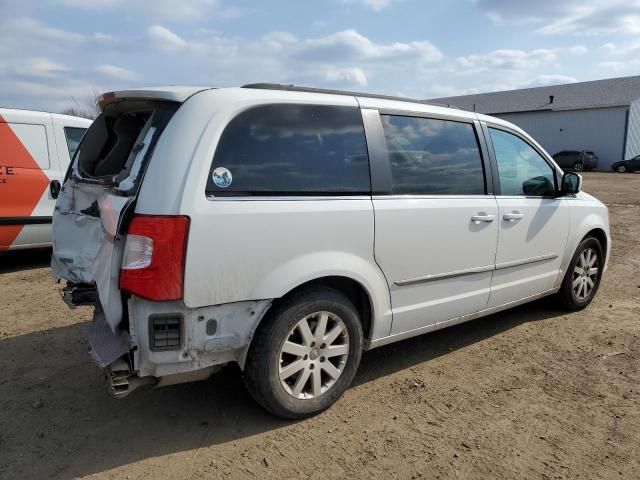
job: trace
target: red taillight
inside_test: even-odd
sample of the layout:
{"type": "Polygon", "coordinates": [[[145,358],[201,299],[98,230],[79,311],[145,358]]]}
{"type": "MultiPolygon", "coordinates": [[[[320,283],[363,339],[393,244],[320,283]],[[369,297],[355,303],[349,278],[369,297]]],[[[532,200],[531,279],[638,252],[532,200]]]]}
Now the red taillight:
{"type": "Polygon", "coordinates": [[[183,294],[184,265],[186,254],[186,248],[189,226],[189,218],[184,216],[167,216],[135,215],[129,226],[123,256],[122,267],[120,273],[120,289],[150,300],[162,301],[182,299],[183,294]]]}

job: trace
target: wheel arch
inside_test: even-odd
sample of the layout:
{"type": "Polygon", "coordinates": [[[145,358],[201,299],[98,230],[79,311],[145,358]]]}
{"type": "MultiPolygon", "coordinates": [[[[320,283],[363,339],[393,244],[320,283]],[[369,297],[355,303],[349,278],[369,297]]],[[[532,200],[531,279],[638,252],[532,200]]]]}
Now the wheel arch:
{"type": "MultiPolygon", "coordinates": [[[[561,271],[556,283],[556,287],[560,288],[567,272],[568,267],[579,244],[588,236],[592,236],[599,240],[603,249],[603,253],[605,257],[604,268],[606,270],[610,254],[611,243],[609,233],[608,222],[606,218],[602,216],[601,212],[591,212],[580,219],[572,218],[572,222],[571,228],[574,233],[569,236],[561,265],[561,271]]],[[[572,210],[572,217],[574,214],[572,210]]]]}
{"type": "Polygon", "coordinates": [[[343,294],[352,302],[358,313],[362,324],[364,338],[367,343],[370,339],[372,330],[374,306],[372,300],[370,292],[358,281],[346,276],[333,275],[316,278],[305,282],[292,289],[281,297],[274,300],[269,310],[272,310],[284,301],[294,295],[304,290],[319,286],[331,288],[343,294]]]}
{"type": "Polygon", "coordinates": [[[608,259],[609,247],[609,241],[606,232],[601,227],[597,227],[592,229],[583,236],[580,242],[586,238],[590,236],[596,238],[600,243],[602,247],[603,253],[605,257],[605,263],[608,259]]]}
{"type": "Polygon", "coordinates": [[[251,348],[256,332],[263,327],[264,323],[282,302],[305,289],[320,286],[332,288],[342,293],[351,300],[359,314],[362,323],[364,342],[364,350],[368,349],[371,341],[376,338],[388,335],[391,325],[391,315],[389,293],[386,289],[387,302],[381,301],[375,297],[376,292],[372,291],[371,287],[353,276],[342,274],[331,274],[319,276],[300,282],[281,295],[275,298],[256,326],[246,347],[238,362],[241,369],[244,369],[247,354],[251,348]],[[385,310],[388,303],[388,311],[385,310]]]}

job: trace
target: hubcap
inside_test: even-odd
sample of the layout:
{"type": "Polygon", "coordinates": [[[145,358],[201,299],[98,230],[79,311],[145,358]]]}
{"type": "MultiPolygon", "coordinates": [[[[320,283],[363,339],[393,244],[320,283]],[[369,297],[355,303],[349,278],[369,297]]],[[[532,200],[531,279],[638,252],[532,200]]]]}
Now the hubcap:
{"type": "Polygon", "coordinates": [[[282,386],[287,393],[295,398],[302,399],[315,398],[330,389],[342,373],[346,364],[349,348],[349,338],[345,324],[338,316],[330,312],[322,311],[306,316],[291,329],[280,350],[279,357],[279,377],[282,386]]]}
{"type": "Polygon", "coordinates": [[[598,258],[595,250],[591,248],[587,248],[579,256],[573,271],[573,281],[572,285],[574,294],[578,300],[585,300],[591,293],[595,286],[599,269],[598,258]]]}
{"type": "Polygon", "coordinates": [[[625,173],[626,171],[626,167],[624,166],[619,166],[617,169],[619,173],[625,173]]]}

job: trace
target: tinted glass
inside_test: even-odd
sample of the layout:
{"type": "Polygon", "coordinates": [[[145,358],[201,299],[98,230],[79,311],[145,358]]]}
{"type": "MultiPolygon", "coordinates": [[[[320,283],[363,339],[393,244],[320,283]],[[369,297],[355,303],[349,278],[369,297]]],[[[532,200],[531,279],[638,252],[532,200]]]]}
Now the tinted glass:
{"type": "Polygon", "coordinates": [[[64,129],[70,158],[73,158],[78,146],[84,135],[87,129],[83,128],[71,127],[65,127],[64,129]]]}
{"type": "Polygon", "coordinates": [[[224,130],[215,154],[207,185],[207,192],[215,195],[278,194],[368,194],[370,190],[369,165],[363,124],[360,110],[355,107],[347,107],[304,105],[266,105],[253,108],[235,117],[224,130]]]}
{"type": "Polygon", "coordinates": [[[481,195],[485,193],[485,183],[481,156],[473,125],[454,121],[403,116],[381,115],[390,160],[392,177],[392,190],[394,194],[481,195]]]}
{"type": "Polygon", "coordinates": [[[501,191],[502,195],[553,196],[555,192],[555,180],[553,170],[536,150],[523,140],[515,135],[500,130],[489,128],[490,133],[495,152],[498,168],[501,191]]]}

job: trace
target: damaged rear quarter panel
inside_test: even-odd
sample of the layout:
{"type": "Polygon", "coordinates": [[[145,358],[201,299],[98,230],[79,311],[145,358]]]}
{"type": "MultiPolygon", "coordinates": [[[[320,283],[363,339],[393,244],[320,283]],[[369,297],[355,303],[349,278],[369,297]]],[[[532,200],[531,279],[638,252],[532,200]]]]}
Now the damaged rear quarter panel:
{"type": "Polygon", "coordinates": [[[135,297],[129,299],[130,327],[132,343],[138,346],[134,353],[134,367],[141,377],[148,376],[160,377],[193,371],[236,361],[243,368],[247,351],[254,333],[271,304],[271,300],[250,301],[191,309],[185,307],[182,302],[154,302],[135,297]],[[160,314],[176,314],[182,316],[184,337],[181,348],[175,350],[153,351],[150,344],[149,328],[150,316],[160,314]],[[215,332],[211,335],[207,333],[207,325],[208,321],[215,321],[217,326],[215,332]]]}

